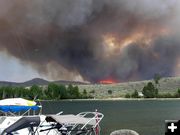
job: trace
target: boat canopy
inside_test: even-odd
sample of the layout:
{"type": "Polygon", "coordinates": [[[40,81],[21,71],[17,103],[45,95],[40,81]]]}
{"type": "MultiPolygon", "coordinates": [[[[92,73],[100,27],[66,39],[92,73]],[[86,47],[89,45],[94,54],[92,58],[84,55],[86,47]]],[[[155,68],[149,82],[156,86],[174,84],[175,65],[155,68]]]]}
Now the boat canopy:
{"type": "Polygon", "coordinates": [[[5,105],[9,106],[9,105],[13,106],[11,105],[16,106],[35,106],[36,104],[36,102],[29,100],[28,100],[21,98],[8,98],[6,99],[0,100],[0,106],[4,106],[5,105]]]}
{"type": "Polygon", "coordinates": [[[46,121],[49,122],[56,122],[62,124],[85,124],[89,123],[91,125],[95,125],[96,123],[95,119],[94,118],[93,122],[90,122],[92,118],[88,118],[82,117],[75,115],[69,114],[71,115],[50,115],[46,117],[46,121]]]}
{"type": "Polygon", "coordinates": [[[31,110],[35,111],[41,108],[39,107],[41,106],[11,106],[3,105],[5,106],[0,105],[0,111],[7,112],[14,112],[12,113],[18,112],[31,110]]]}
{"type": "Polygon", "coordinates": [[[31,110],[35,111],[39,109],[40,107],[41,106],[37,106],[36,103],[36,102],[29,100],[28,100],[21,98],[10,98],[6,99],[0,100],[0,111],[5,112],[10,112],[14,113],[18,112],[31,110]]]}

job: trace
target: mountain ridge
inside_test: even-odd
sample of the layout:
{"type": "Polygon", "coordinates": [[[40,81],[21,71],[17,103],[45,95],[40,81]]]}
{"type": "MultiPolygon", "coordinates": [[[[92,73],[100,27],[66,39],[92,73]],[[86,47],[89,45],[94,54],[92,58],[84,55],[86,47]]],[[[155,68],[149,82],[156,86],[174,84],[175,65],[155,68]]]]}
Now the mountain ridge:
{"type": "Polygon", "coordinates": [[[40,78],[33,78],[33,79],[23,82],[16,82],[4,81],[0,81],[0,85],[1,87],[4,86],[18,86],[16,87],[21,86],[26,87],[34,85],[48,85],[50,83],[65,84],[65,85],[72,84],[78,84],[76,85],[81,84],[89,84],[89,83],[77,81],[70,81],[64,80],[50,81],[40,78]]]}

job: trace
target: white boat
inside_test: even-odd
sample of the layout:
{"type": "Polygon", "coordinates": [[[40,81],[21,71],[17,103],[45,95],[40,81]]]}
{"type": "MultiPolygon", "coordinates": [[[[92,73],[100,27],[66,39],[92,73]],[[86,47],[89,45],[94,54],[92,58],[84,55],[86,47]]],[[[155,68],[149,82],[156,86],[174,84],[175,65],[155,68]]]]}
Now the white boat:
{"type": "MultiPolygon", "coordinates": [[[[46,116],[41,114],[42,108],[42,106],[37,104],[36,102],[20,98],[8,98],[10,99],[6,99],[0,100],[0,115],[1,113],[0,120],[0,135],[3,134],[8,134],[4,132],[5,130],[10,128],[11,130],[12,125],[16,125],[16,127],[18,122],[23,120],[26,121],[30,119],[33,120],[36,118],[39,118],[39,124],[41,124],[41,122],[45,121],[46,116]]],[[[14,129],[13,133],[7,133],[10,134],[10,135],[13,134],[21,135],[19,134],[26,135],[26,134],[28,135],[30,129],[28,128],[21,128],[21,130],[16,130],[17,129],[23,126],[24,125],[20,125],[14,129]]],[[[51,134],[53,135],[53,133],[51,134]]]]}
{"type": "Polygon", "coordinates": [[[82,112],[76,115],[70,114],[62,115],[62,112],[59,113],[54,115],[42,115],[41,112],[42,106],[38,106],[34,101],[31,101],[19,99],[19,100],[15,99],[8,99],[9,101],[8,103],[7,100],[2,100],[8,104],[3,104],[1,99],[0,101],[0,111],[5,115],[0,117],[0,135],[100,135],[100,128],[99,124],[104,116],[103,114],[96,111],[94,112],[82,112]],[[13,105],[9,102],[13,100],[16,100],[16,104],[14,101],[13,105]],[[21,100],[25,102],[20,104],[17,102],[21,100]],[[39,114],[35,113],[35,111],[39,111],[39,114]],[[33,111],[34,113],[32,114],[29,112],[33,111]]]}

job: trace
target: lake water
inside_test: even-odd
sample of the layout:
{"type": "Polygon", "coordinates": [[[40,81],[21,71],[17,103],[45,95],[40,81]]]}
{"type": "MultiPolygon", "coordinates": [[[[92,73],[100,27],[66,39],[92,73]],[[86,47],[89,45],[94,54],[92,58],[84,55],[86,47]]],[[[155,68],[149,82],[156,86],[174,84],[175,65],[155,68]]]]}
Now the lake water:
{"type": "Polygon", "coordinates": [[[102,120],[101,127],[101,135],[108,135],[113,131],[119,129],[131,129],[136,131],[141,135],[164,135],[165,127],[165,120],[169,120],[180,119],[180,100],[167,100],[163,101],[157,100],[134,101],[130,100],[132,101],[56,101],[58,102],[50,101],[42,102],[43,108],[43,113],[58,113],[59,111],[63,111],[65,115],[71,113],[75,114],[84,111],[93,111],[97,109],[105,115],[104,119],[102,120]]]}

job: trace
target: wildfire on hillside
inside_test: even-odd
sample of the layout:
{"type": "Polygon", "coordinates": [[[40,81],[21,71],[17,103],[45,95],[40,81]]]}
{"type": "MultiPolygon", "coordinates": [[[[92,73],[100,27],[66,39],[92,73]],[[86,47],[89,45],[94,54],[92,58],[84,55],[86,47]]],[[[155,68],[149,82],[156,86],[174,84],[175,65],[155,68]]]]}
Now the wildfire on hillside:
{"type": "Polygon", "coordinates": [[[99,83],[102,84],[114,84],[118,82],[112,79],[106,79],[104,80],[100,80],[99,83]]]}

